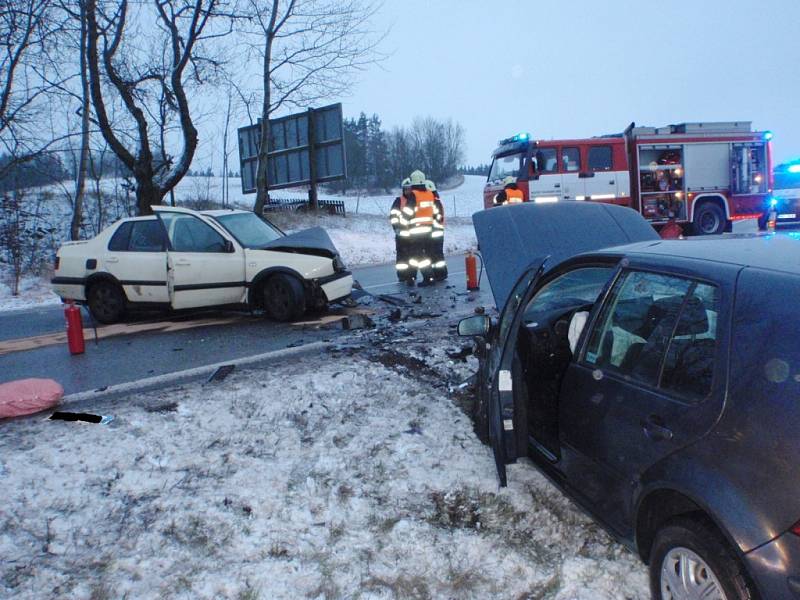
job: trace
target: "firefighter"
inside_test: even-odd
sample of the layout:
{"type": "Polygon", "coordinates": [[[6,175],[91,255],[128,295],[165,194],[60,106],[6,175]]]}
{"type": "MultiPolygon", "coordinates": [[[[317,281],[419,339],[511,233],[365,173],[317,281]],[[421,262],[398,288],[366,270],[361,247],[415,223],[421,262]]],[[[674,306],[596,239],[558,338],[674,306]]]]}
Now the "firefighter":
{"type": "Polygon", "coordinates": [[[412,266],[409,261],[412,257],[412,244],[410,236],[410,227],[414,212],[413,205],[409,205],[408,198],[411,192],[410,179],[406,178],[401,184],[402,188],[401,193],[394,201],[390,210],[390,222],[394,230],[396,246],[396,271],[399,282],[404,282],[408,285],[414,285],[416,278],[417,269],[416,265],[412,266]]]}
{"type": "Polygon", "coordinates": [[[524,196],[522,191],[517,187],[516,180],[513,176],[508,176],[503,181],[504,185],[504,189],[499,192],[494,198],[494,202],[495,206],[501,206],[507,204],[516,204],[524,202],[524,196]]]}
{"type": "Polygon", "coordinates": [[[421,276],[420,286],[430,285],[434,281],[431,254],[432,238],[435,198],[432,192],[427,189],[425,184],[426,180],[425,174],[421,170],[416,170],[409,175],[411,187],[407,205],[412,207],[414,211],[409,230],[412,248],[412,256],[409,260],[410,265],[417,268],[421,276]]]}
{"type": "Polygon", "coordinates": [[[426,189],[432,193],[434,197],[434,218],[429,249],[429,255],[432,261],[433,275],[435,281],[444,281],[447,277],[447,264],[444,257],[444,238],[445,218],[443,205],[441,201],[434,182],[430,180],[426,180],[426,189]]]}

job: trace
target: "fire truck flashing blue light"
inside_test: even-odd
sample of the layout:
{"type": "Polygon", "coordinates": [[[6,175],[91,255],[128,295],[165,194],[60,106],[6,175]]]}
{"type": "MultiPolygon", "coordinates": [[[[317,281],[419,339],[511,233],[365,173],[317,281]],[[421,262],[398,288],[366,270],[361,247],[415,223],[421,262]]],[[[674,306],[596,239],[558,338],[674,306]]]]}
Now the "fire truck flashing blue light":
{"type": "Polygon", "coordinates": [[[522,141],[524,141],[528,139],[529,138],[529,134],[527,133],[520,133],[515,136],[517,140],[522,141]]]}
{"type": "Polygon", "coordinates": [[[772,208],[776,207],[778,202],[777,198],[773,197],[771,197],[769,201],[769,204],[771,208],[772,208]]]}
{"type": "Polygon", "coordinates": [[[793,164],[788,167],[787,171],[790,173],[795,174],[800,173],[800,164],[793,164]]]}
{"type": "Polygon", "coordinates": [[[769,131],[765,131],[763,134],[763,136],[764,140],[768,141],[772,140],[773,136],[773,132],[769,131]]]}

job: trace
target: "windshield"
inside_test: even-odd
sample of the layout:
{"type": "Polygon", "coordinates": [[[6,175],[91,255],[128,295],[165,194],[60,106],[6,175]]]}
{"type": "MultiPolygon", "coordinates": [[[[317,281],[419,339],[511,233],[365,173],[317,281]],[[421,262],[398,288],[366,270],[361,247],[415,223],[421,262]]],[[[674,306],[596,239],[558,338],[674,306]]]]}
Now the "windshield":
{"type": "Polygon", "coordinates": [[[233,213],[226,215],[216,216],[215,219],[227,229],[237,240],[243,246],[247,248],[259,248],[283,236],[281,232],[262,218],[253,213],[233,213]]]}
{"type": "Polygon", "coordinates": [[[520,152],[494,158],[488,180],[491,181],[501,180],[508,176],[512,176],[516,178],[519,176],[522,168],[525,154],[524,152],[520,152]]]}

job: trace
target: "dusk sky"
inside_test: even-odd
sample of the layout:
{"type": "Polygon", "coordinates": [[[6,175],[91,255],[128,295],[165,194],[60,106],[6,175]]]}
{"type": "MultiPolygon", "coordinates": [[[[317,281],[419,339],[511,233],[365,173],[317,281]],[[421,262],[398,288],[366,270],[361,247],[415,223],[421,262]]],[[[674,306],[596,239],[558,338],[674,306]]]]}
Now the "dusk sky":
{"type": "Polygon", "coordinates": [[[590,136],[621,131],[631,122],[656,126],[686,121],[752,120],[756,128],[774,131],[775,163],[800,156],[800,0],[671,0],[660,2],[645,0],[574,0],[567,2],[528,0],[437,0],[386,0],[374,24],[375,30],[390,29],[382,48],[389,56],[382,64],[365,71],[351,97],[342,99],[346,116],[356,116],[361,111],[379,114],[386,127],[408,124],[416,116],[452,117],[466,128],[467,164],[487,162],[498,139],[526,130],[539,139],[590,136]]]}

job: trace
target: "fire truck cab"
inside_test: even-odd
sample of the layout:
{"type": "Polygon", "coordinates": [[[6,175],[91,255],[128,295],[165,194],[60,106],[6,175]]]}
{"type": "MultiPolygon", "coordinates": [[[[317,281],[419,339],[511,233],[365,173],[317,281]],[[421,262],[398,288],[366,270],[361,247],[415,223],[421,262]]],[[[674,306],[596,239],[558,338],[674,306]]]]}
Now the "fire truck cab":
{"type": "Polygon", "coordinates": [[[770,209],[771,180],[769,132],[753,132],[749,122],[727,122],[723,123],[686,123],[657,128],[629,126],[623,133],[585,139],[534,141],[525,133],[501,141],[493,156],[492,166],[484,191],[484,208],[494,207],[504,177],[513,176],[527,201],[537,203],[567,201],[597,201],[628,206],[638,211],[658,229],[669,223],[676,223],[697,234],[720,234],[733,220],[763,217],[770,209]]]}

